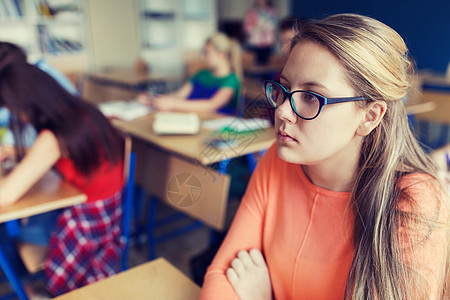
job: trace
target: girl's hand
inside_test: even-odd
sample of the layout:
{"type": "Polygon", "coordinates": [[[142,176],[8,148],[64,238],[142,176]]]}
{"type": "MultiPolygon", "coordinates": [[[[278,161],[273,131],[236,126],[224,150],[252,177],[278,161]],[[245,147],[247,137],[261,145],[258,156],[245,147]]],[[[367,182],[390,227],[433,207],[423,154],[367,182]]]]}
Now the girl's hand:
{"type": "Polygon", "coordinates": [[[152,99],[153,97],[147,93],[140,93],[137,97],[137,101],[144,105],[151,106],[152,104],[152,99]]]}
{"type": "Polygon", "coordinates": [[[154,108],[159,111],[171,111],[176,110],[177,105],[177,100],[171,97],[167,96],[158,96],[153,98],[153,102],[152,103],[154,108]]]}
{"type": "Polygon", "coordinates": [[[241,300],[250,300],[254,299],[261,300],[272,299],[272,288],[268,269],[262,253],[257,249],[253,249],[248,252],[246,251],[240,251],[235,259],[232,261],[231,266],[226,273],[228,279],[237,294],[241,300]]]}

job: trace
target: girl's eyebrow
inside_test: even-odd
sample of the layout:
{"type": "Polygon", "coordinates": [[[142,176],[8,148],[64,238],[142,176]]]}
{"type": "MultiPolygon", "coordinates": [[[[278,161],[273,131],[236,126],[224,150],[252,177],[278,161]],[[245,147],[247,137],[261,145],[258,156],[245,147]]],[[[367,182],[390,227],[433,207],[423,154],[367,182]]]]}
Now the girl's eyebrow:
{"type": "Polygon", "coordinates": [[[289,82],[286,77],[282,74],[280,76],[280,82],[281,80],[282,79],[288,83],[289,83],[289,82]]]}
{"type": "MultiPolygon", "coordinates": [[[[313,88],[319,88],[319,89],[328,91],[327,87],[320,83],[316,81],[310,81],[308,82],[302,83],[301,85],[304,89],[313,88]]],[[[280,76],[280,80],[282,79],[288,83],[289,83],[289,81],[282,73],[280,76]]]]}
{"type": "Polygon", "coordinates": [[[320,83],[313,81],[309,82],[307,82],[302,84],[302,86],[305,86],[307,88],[319,88],[319,89],[328,91],[327,87],[320,83]]]}

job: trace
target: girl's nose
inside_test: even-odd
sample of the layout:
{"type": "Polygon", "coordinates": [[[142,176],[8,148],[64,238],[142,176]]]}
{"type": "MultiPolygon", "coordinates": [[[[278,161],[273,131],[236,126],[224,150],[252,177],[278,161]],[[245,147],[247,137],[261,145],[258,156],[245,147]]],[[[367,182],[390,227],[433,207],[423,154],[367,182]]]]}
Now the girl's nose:
{"type": "Polygon", "coordinates": [[[297,119],[297,115],[294,112],[292,108],[290,103],[290,99],[285,99],[285,101],[277,108],[275,112],[275,116],[281,120],[286,121],[293,123],[295,123],[297,119]]]}

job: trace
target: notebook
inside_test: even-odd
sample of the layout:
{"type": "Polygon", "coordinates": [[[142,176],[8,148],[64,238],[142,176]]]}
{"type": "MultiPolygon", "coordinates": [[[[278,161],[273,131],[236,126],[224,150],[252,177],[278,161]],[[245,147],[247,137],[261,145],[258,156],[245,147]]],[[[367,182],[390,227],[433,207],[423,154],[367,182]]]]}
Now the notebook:
{"type": "Polygon", "coordinates": [[[99,109],[106,117],[111,118],[117,118],[122,120],[129,121],[146,115],[153,110],[149,107],[142,104],[136,100],[130,101],[113,101],[99,104],[99,109]]]}
{"type": "Polygon", "coordinates": [[[191,113],[169,112],[156,112],[153,124],[153,131],[158,134],[197,134],[200,129],[200,121],[196,113],[191,113]]]}

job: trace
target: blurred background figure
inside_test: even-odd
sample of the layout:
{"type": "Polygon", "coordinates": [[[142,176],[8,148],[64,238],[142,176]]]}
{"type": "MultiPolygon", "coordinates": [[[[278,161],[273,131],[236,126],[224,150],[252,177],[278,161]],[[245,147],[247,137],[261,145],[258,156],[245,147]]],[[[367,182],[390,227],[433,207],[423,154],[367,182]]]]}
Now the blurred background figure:
{"type": "Polygon", "coordinates": [[[287,56],[290,50],[292,40],[296,33],[299,27],[307,21],[307,20],[303,18],[287,17],[280,21],[279,26],[279,42],[281,51],[284,56],[287,56]]]}
{"type": "Polygon", "coordinates": [[[205,68],[199,71],[189,78],[187,82],[174,92],[163,95],[152,95],[145,93],[139,95],[138,100],[143,103],[153,106],[156,110],[165,111],[199,112],[218,112],[228,114],[235,114],[237,109],[240,92],[240,78],[242,73],[241,66],[241,58],[240,47],[238,43],[222,33],[216,33],[207,39],[203,51],[205,68]]]}
{"type": "Polygon", "coordinates": [[[280,53],[276,56],[275,56],[278,61],[280,68],[272,79],[279,81],[281,72],[287,58],[289,54],[291,47],[292,40],[302,24],[306,22],[305,18],[286,17],[280,21],[278,28],[278,41],[280,53]]]}
{"type": "Polygon", "coordinates": [[[251,8],[247,12],[243,21],[243,28],[247,38],[247,46],[256,54],[256,63],[263,64],[267,63],[271,53],[272,53],[275,42],[278,19],[278,13],[272,4],[272,1],[268,0],[256,0],[251,8]]]}

